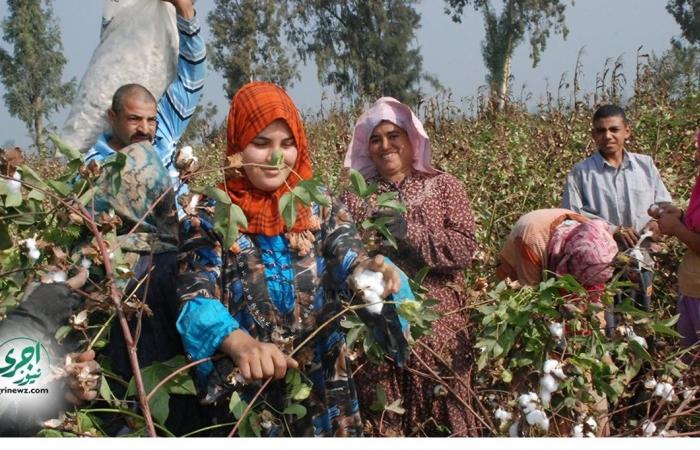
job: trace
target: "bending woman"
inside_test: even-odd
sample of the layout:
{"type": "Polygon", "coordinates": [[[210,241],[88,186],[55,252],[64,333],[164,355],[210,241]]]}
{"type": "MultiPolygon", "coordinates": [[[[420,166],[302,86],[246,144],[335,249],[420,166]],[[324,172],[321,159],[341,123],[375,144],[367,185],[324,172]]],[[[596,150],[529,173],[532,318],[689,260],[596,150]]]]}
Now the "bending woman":
{"type": "MultiPolygon", "coordinates": [[[[364,270],[382,272],[386,285],[384,295],[406,288],[397,270],[384,262],[369,258],[356,233],[351,217],[341,204],[304,206],[300,204],[293,227],[287,230],[278,208],[280,197],[313,176],[306,138],[299,112],[286,92],[274,84],[257,82],[244,85],[233,98],[228,117],[227,154],[242,170],[227,178],[222,188],[247,217],[247,226],[231,249],[223,248],[220,237],[213,229],[213,201],[205,200],[193,211],[189,208],[179,261],[178,295],[182,303],[177,325],[189,358],[195,360],[221,353],[229,357],[197,366],[197,379],[202,402],[219,406],[220,421],[233,421],[228,411],[229,395],[235,389],[243,400],[250,402],[265,380],[274,378],[254,406],[261,417],[262,434],[272,436],[357,436],[362,434],[362,426],[345,338],[336,315],[343,310],[342,300],[350,277],[364,270]],[[282,168],[273,166],[280,152],[283,160],[282,168]],[[284,379],[290,369],[299,371],[284,379]]],[[[393,305],[386,305],[381,315],[364,316],[391,353],[400,360],[406,349],[406,339],[393,305]]],[[[410,290],[401,297],[410,297],[410,290]]]]}
{"type": "Polygon", "coordinates": [[[344,194],[343,200],[358,224],[370,217],[385,217],[389,229],[397,241],[398,249],[381,248],[411,277],[424,267],[431,268],[423,283],[428,290],[426,297],[438,300],[437,309],[445,315],[433,324],[433,334],[420,339],[404,371],[386,363],[378,368],[366,363],[356,375],[363,414],[376,427],[382,426],[387,433],[407,436],[436,435],[475,436],[481,434],[481,424],[471,406],[473,393],[470,388],[472,359],[463,289],[465,284],[464,271],[470,264],[477,245],[474,236],[475,226],[469,202],[463,185],[451,175],[432,168],[430,142],[422,125],[409,107],[390,97],[383,97],[358,119],[344,164],[359,171],[370,182],[378,183],[378,191],[366,200],[351,193],[344,194]],[[375,397],[377,381],[387,393],[387,404],[400,398],[406,411],[403,415],[373,413],[369,408],[375,397]],[[377,207],[377,196],[387,192],[397,192],[408,211],[403,214],[377,207]],[[434,369],[442,382],[427,373],[434,369]]]}

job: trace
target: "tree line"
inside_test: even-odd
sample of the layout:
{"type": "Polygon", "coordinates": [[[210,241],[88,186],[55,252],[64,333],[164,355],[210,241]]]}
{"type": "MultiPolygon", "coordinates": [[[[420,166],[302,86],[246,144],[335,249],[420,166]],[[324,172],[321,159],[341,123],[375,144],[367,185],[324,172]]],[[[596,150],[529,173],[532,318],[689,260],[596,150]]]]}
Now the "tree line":
{"type": "MultiPolygon", "coordinates": [[[[421,19],[416,0],[214,0],[214,8],[206,18],[212,37],[209,46],[209,65],[223,75],[225,92],[229,98],[245,83],[252,80],[272,81],[288,89],[299,79],[299,65],[313,59],[318,69],[317,80],[352,103],[388,94],[414,106],[422,96],[423,82],[439,89],[439,79],[425,71],[416,35],[421,19]]],[[[62,82],[62,75],[66,60],[63,54],[60,28],[54,16],[50,0],[7,0],[7,14],[1,24],[4,41],[9,48],[0,48],[0,78],[6,89],[3,99],[10,114],[24,122],[38,151],[45,153],[44,133],[50,115],[71,102],[75,93],[76,81],[62,82]]],[[[486,81],[490,90],[490,105],[496,112],[503,109],[509,97],[512,74],[511,62],[515,49],[528,39],[533,67],[537,65],[551,35],[567,36],[566,16],[568,0],[443,0],[442,10],[457,23],[468,13],[482,14],[484,30],[481,52],[487,71],[486,81]]],[[[672,40],[672,48],[661,59],[676,80],[693,73],[692,82],[697,83],[700,63],[700,0],[668,0],[666,8],[682,28],[682,38],[672,40]]]]}

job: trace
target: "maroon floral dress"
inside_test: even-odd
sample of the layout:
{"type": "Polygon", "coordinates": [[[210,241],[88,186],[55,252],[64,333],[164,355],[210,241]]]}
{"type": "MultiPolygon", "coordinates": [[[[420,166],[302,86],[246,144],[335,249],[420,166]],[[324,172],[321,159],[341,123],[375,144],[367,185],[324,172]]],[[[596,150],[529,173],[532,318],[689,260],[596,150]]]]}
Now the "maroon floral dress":
{"type": "Polygon", "coordinates": [[[370,363],[364,364],[356,375],[361,410],[367,426],[372,427],[371,433],[377,434],[381,423],[382,434],[413,436],[430,435],[480,436],[478,422],[472,408],[471,375],[472,362],[471,345],[468,334],[468,314],[464,309],[466,301],[463,291],[465,280],[463,272],[470,264],[477,245],[475,239],[475,226],[469,202],[462,183],[451,175],[445,173],[434,175],[415,172],[398,184],[382,178],[367,180],[379,184],[378,192],[368,199],[362,199],[348,192],[342,198],[358,225],[377,209],[376,196],[385,192],[398,191],[400,201],[407,206],[406,218],[408,226],[406,238],[398,242],[398,251],[384,246],[379,250],[388,256],[412,278],[422,267],[429,266],[430,270],[423,283],[428,290],[426,297],[440,301],[436,308],[445,315],[433,324],[433,334],[418,340],[404,370],[386,362],[379,367],[370,363]],[[368,408],[375,400],[377,383],[381,384],[387,395],[386,405],[401,397],[405,413],[401,415],[387,411],[384,417],[368,408]],[[435,374],[448,383],[446,387],[436,381],[435,374]]]}

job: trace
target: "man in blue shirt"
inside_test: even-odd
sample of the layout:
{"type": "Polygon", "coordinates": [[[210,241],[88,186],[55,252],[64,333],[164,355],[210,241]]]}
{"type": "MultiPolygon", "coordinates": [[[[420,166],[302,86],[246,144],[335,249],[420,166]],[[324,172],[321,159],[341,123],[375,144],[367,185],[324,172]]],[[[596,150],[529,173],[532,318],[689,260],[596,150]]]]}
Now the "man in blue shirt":
{"type": "Polygon", "coordinates": [[[631,133],[630,126],[623,109],[614,105],[606,105],[599,108],[593,116],[592,137],[598,150],[588,158],[576,164],[567,177],[562,199],[562,207],[592,218],[598,218],[608,222],[621,249],[629,248],[636,244],[643,229],[648,228],[658,235],[658,226],[653,218],[646,213],[651,204],[662,202],[671,202],[671,198],[651,157],[627,151],[624,147],[631,133]]]}
{"type": "Polygon", "coordinates": [[[179,186],[178,174],[174,160],[176,144],[186,129],[201,97],[206,71],[206,47],[200,35],[200,26],[196,18],[192,0],[162,0],[173,4],[176,8],[179,37],[179,54],[176,77],[158,102],[144,86],[136,84],[128,84],[121,87],[114,94],[111,106],[107,113],[112,129],[111,134],[105,134],[99,137],[96,143],[86,154],[85,163],[92,160],[101,161],[130,144],[145,141],[151,142],[158,153],[164,166],[169,172],[173,186],[177,190],[179,186]]]}

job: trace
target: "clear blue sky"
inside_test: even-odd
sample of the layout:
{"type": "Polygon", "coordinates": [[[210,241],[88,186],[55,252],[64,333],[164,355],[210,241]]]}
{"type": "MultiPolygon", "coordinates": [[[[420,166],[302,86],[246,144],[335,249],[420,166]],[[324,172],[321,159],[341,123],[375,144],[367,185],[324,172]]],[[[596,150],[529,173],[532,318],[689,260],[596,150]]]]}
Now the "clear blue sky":
{"type": "MultiPolygon", "coordinates": [[[[538,67],[533,69],[529,56],[529,48],[525,43],[517,49],[513,60],[514,92],[519,95],[523,86],[532,94],[533,104],[542,97],[548,85],[554,93],[563,74],[571,81],[579,50],[584,47],[582,88],[587,92],[595,89],[596,75],[603,71],[606,59],[622,56],[628,83],[633,82],[638,48],[642,46],[642,53],[661,53],[669,47],[670,38],[680,35],[680,29],[665,9],[666,0],[577,0],[575,6],[568,5],[566,17],[570,32],[566,42],[558,36],[551,37],[538,67]]],[[[417,41],[423,56],[424,70],[437,76],[441,83],[455,94],[453,98],[458,107],[466,108],[470,97],[476,95],[480,86],[484,85],[485,70],[479,51],[484,32],[481,15],[469,10],[462,24],[455,24],[443,12],[444,0],[422,0],[417,8],[422,15],[421,28],[417,33],[417,41]]],[[[61,27],[65,54],[68,60],[64,73],[65,80],[75,77],[80,80],[97,45],[103,0],[54,0],[54,10],[61,27]]],[[[315,66],[301,68],[302,79],[289,91],[303,112],[317,112],[323,101],[324,109],[334,100],[331,88],[323,88],[318,84],[315,66]]],[[[0,105],[0,147],[10,140],[21,146],[28,146],[30,141],[23,123],[9,116],[3,101],[0,105]]],[[[221,118],[227,110],[222,79],[215,71],[209,70],[203,101],[218,104],[221,118]]],[[[197,0],[196,7],[200,18],[204,19],[214,5],[214,0],[197,0]]],[[[61,127],[68,112],[68,108],[51,116],[51,122],[61,127]]],[[[0,16],[7,16],[6,0],[0,0],[0,16]]],[[[208,37],[208,26],[203,20],[203,29],[208,37]]],[[[0,85],[0,97],[5,93],[4,86],[0,85]]]]}

